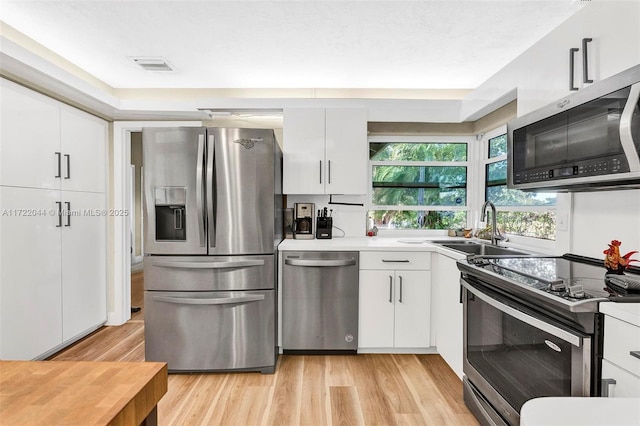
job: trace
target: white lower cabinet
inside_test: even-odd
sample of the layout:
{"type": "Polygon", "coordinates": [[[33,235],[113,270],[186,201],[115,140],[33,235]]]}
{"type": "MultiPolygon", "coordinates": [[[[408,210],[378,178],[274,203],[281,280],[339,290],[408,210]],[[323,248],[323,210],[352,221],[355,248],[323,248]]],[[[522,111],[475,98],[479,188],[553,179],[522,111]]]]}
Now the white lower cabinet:
{"type": "Polygon", "coordinates": [[[106,223],[104,194],[63,191],[62,196],[64,207],[68,207],[75,215],[63,218],[63,225],[61,233],[62,245],[61,255],[62,273],[61,277],[62,287],[62,309],[63,341],[76,338],[87,330],[106,322],[106,268],[105,257],[106,223]]]}
{"type": "Polygon", "coordinates": [[[27,360],[40,358],[98,327],[106,321],[106,298],[105,197],[103,193],[92,193],[0,186],[0,358],[27,360]]]}
{"type": "Polygon", "coordinates": [[[432,341],[435,344],[437,351],[458,376],[462,379],[463,373],[463,306],[460,302],[460,272],[457,267],[456,260],[441,254],[433,253],[432,283],[433,301],[433,329],[432,341]]]}
{"type": "Polygon", "coordinates": [[[606,314],[605,319],[604,346],[604,355],[602,363],[602,395],[612,397],[640,397],[640,326],[622,320],[606,314]]]}
{"type": "Polygon", "coordinates": [[[426,348],[430,346],[431,275],[430,270],[429,253],[409,252],[360,252],[359,318],[359,348],[391,349],[396,348],[426,348]]]}
{"type": "Polygon", "coordinates": [[[9,360],[29,360],[41,355],[62,342],[61,242],[60,229],[56,227],[58,218],[49,214],[52,208],[55,213],[56,203],[59,199],[59,191],[51,190],[0,187],[0,355],[0,359],[9,360]]]}

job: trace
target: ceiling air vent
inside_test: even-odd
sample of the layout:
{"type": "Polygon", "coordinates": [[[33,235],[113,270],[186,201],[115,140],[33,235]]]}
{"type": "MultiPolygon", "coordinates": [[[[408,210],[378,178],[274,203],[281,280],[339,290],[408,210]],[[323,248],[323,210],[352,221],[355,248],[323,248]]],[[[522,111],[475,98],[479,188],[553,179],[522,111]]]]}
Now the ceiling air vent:
{"type": "Polygon", "coordinates": [[[168,63],[164,58],[160,57],[135,57],[131,58],[135,63],[147,71],[173,71],[172,67],[168,63]]]}

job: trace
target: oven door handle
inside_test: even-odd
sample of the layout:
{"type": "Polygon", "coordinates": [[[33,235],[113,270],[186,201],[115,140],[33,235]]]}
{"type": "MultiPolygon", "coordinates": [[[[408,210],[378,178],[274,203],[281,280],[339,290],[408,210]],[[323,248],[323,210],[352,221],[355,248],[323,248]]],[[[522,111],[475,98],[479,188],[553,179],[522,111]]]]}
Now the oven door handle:
{"type": "Polygon", "coordinates": [[[478,289],[474,287],[468,282],[462,278],[460,280],[461,285],[478,298],[497,309],[509,315],[534,327],[549,333],[576,347],[582,347],[582,339],[581,337],[524,313],[514,308],[500,302],[482,292],[478,289]]]}

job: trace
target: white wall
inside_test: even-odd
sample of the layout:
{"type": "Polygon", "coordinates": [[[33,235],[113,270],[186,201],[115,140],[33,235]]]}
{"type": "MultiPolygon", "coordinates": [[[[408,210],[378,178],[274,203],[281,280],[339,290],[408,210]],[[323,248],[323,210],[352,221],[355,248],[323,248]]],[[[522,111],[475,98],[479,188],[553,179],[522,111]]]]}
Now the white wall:
{"type": "MultiPolygon", "coordinates": [[[[571,252],[582,255],[598,258],[604,258],[603,252],[611,240],[616,239],[622,242],[621,249],[622,254],[634,250],[640,250],[640,190],[627,190],[623,191],[610,191],[574,194],[571,252]]],[[[640,258],[637,254],[634,258],[640,258]]]]}

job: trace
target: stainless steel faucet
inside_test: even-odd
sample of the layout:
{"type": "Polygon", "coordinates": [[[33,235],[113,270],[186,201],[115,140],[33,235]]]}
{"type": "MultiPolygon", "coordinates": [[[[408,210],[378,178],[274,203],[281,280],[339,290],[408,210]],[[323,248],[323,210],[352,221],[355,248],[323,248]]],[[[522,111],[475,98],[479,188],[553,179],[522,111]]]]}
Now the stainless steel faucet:
{"type": "Polygon", "coordinates": [[[495,205],[490,201],[486,201],[483,205],[481,209],[481,214],[480,221],[485,221],[487,212],[487,207],[490,207],[491,211],[492,218],[491,225],[491,244],[497,246],[498,246],[498,240],[502,240],[506,239],[502,236],[497,228],[497,218],[495,205]]]}

